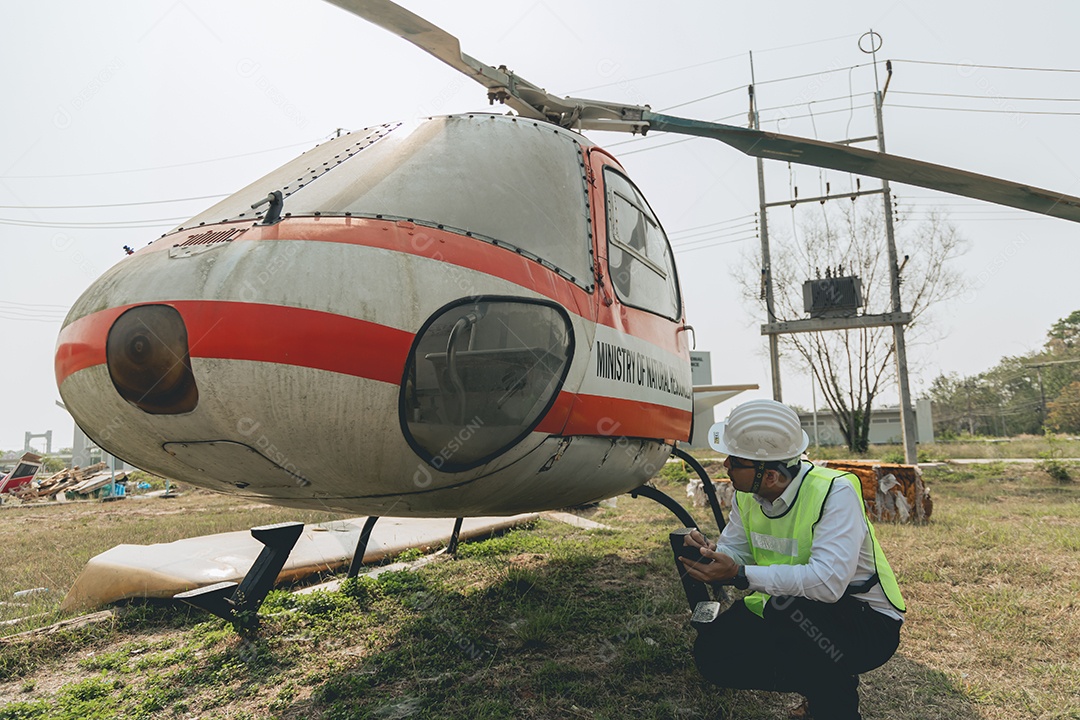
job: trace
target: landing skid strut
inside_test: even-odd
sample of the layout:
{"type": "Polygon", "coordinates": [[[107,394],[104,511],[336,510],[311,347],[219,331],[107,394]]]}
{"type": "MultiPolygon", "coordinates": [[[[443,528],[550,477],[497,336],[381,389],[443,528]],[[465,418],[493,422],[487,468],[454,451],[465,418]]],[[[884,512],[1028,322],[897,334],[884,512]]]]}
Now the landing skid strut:
{"type": "MultiPolygon", "coordinates": [[[[690,609],[695,612],[691,622],[696,625],[709,622],[718,614],[720,606],[727,596],[724,586],[712,585],[715,601],[711,598],[706,584],[695,580],[688,575],[683,565],[679,560],[680,550],[684,545],[684,537],[699,526],[687,510],[674,499],[652,486],[642,485],[630,492],[631,497],[643,496],[658,502],[673,513],[683,523],[684,528],[671,532],[669,536],[676,569],[682,583],[690,609]]],[[[691,466],[701,479],[719,531],[722,532],[726,525],[714,485],[702,465],[688,453],[676,446],[672,453],[691,466]]]]}
{"type": "Polygon", "coordinates": [[[239,586],[236,582],[223,582],[177,594],[173,597],[223,618],[245,629],[252,629],[258,625],[257,611],[274,584],[289,555],[303,531],[304,523],[291,522],[252,528],[251,535],[265,545],[239,586]]]}
{"type": "MultiPolygon", "coordinates": [[[[178,599],[229,621],[245,629],[252,629],[258,626],[258,609],[273,586],[288,557],[303,531],[304,523],[292,522],[251,528],[252,536],[264,544],[264,548],[239,585],[234,582],[222,582],[173,595],[178,599]]],[[[352,579],[358,576],[378,516],[369,516],[362,527],[347,576],[352,579]]],[[[456,518],[446,553],[454,557],[458,546],[463,518],[456,518]]]]}

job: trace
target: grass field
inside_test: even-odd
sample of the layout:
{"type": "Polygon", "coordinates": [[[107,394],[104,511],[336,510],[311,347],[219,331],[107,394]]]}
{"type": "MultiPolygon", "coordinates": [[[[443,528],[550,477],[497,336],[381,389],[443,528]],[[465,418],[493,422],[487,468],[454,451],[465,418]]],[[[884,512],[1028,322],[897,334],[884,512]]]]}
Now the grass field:
{"type": "MultiPolygon", "coordinates": [[[[650,500],[620,497],[616,508],[595,508],[587,514],[611,529],[586,531],[543,519],[529,529],[462,546],[458,560],[443,558],[416,571],[383,574],[378,581],[349,582],[342,592],[300,596],[275,591],[263,607],[261,632],[242,638],[224,621],[182,609],[142,605],[123,607],[110,622],[44,635],[0,639],[0,720],[44,718],[619,718],[727,718],[750,720],[779,717],[795,696],[718,690],[699,679],[688,654],[694,635],[666,545],[675,518],[650,500]]],[[[934,516],[927,526],[880,525],[878,530],[910,607],[900,650],[894,659],[862,679],[863,717],[949,719],[1080,718],[1080,482],[1056,482],[1032,466],[996,464],[981,466],[946,466],[926,472],[935,500],[934,516]]],[[[9,603],[15,590],[44,586],[54,590],[27,597],[28,605],[1,605],[4,618],[42,614],[32,622],[6,627],[8,633],[53,621],[61,595],[88,557],[121,542],[154,542],[289,519],[324,520],[327,516],[257,506],[200,492],[177,499],[0,509],[0,598],[9,603]]],[[[682,486],[659,480],[662,489],[682,500],[682,486]]]]}

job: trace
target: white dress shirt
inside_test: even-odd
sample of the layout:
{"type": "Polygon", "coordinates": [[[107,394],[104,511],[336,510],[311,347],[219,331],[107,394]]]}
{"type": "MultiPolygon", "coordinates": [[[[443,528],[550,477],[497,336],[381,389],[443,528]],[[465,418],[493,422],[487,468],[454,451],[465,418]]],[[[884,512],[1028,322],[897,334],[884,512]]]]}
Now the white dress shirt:
{"type": "MultiPolygon", "coordinates": [[[[750,589],[780,596],[795,596],[828,603],[836,602],[841,598],[849,585],[865,582],[875,573],[873,546],[860,505],[862,499],[848,482],[834,482],[826,498],[821,518],[815,527],[810,558],[806,564],[757,566],[739,512],[737,502],[733,502],[728,522],[715,548],[745,566],[750,589]]],[[[813,465],[804,461],[798,474],[779,497],[771,502],[754,495],[766,516],[777,517],[789,509],[796,498],[803,479],[813,465]]],[[[875,584],[871,591],[853,596],[869,604],[872,608],[892,618],[902,620],[903,616],[889,602],[880,584],[875,584]]]]}

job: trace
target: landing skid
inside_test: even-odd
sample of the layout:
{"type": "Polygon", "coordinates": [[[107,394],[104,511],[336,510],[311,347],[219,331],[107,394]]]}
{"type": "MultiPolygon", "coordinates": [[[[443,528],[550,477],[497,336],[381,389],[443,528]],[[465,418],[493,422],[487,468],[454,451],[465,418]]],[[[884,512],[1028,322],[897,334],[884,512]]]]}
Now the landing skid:
{"type": "MultiPolygon", "coordinates": [[[[243,629],[252,629],[258,626],[258,609],[273,586],[288,557],[303,531],[304,523],[292,522],[252,528],[251,535],[264,544],[264,548],[240,583],[222,582],[178,594],[173,597],[220,617],[243,629]]],[[[378,516],[368,516],[361,531],[348,573],[348,578],[355,578],[359,574],[378,516]]],[[[457,518],[446,551],[451,556],[456,555],[463,518],[457,518]]]]}
{"type": "Polygon", "coordinates": [[[175,598],[223,618],[244,629],[252,629],[258,626],[257,612],[266,596],[272,588],[288,557],[303,531],[304,525],[298,521],[251,528],[251,535],[265,546],[241,582],[223,582],[177,594],[175,598]]]}

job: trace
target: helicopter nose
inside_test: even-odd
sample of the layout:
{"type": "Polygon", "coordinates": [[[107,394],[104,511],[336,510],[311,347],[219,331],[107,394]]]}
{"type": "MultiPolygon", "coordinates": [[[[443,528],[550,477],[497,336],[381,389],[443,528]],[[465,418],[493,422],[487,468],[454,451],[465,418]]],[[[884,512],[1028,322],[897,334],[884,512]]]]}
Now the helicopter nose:
{"type": "Polygon", "coordinates": [[[106,343],[106,359],[110,378],[117,392],[127,401],[149,414],[178,414],[190,412],[196,408],[199,396],[190,360],[187,329],[180,314],[174,307],[156,304],[131,308],[118,317],[109,330],[106,343]]]}

